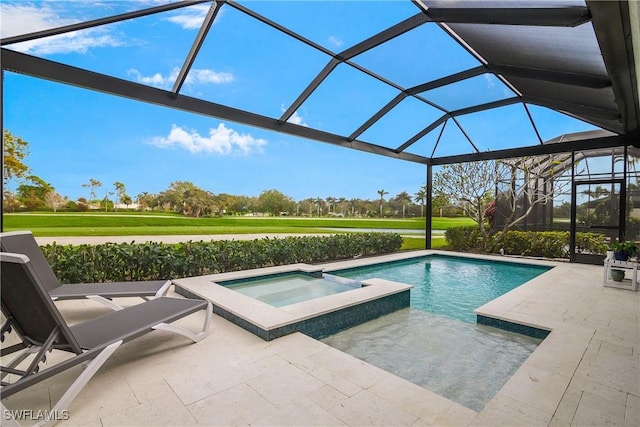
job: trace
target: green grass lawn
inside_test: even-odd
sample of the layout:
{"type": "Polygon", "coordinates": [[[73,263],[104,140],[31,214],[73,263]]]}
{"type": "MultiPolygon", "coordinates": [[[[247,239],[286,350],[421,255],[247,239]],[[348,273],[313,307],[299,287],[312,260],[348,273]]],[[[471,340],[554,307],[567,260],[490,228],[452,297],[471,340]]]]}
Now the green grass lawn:
{"type": "MultiPolygon", "coordinates": [[[[339,229],[378,229],[401,230],[421,230],[425,228],[425,218],[391,219],[310,218],[286,217],[243,217],[191,218],[173,214],[111,213],[36,213],[4,214],[4,231],[30,230],[37,236],[116,236],[139,235],[176,235],[278,233],[332,233],[339,229]]],[[[467,218],[433,218],[433,230],[445,230],[452,227],[473,225],[473,221],[467,218]]]]}
{"type": "MultiPolygon", "coordinates": [[[[408,237],[404,237],[402,246],[400,250],[421,250],[425,249],[425,238],[421,237],[415,238],[408,237]]],[[[446,240],[443,238],[432,238],[431,244],[431,249],[442,249],[446,247],[446,240]]]]}
{"type": "MultiPolygon", "coordinates": [[[[425,218],[391,219],[377,219],[273,217],[243,217],[191,218],[176,214],[166,214],[131,212],[92,212],[88,213],[32,213],[4,214],[4,231],[29,230],[36,236],[42,237],[75,236],[123,236],[243,234],[292,233],[305,234],[334,233],[342,228],[346,232],[361,229],[365,231],[372,229],[397,230],[423,230],[425,226],[425,218]]],[[[445,240],[439,230],[462,226],[470,226],[474,224],[470,218],[433,218],[432,225],[434,236],[432,240],[432,249],[445,247],[445,240]]],[[[425,249],[425,237],[404,237],[403,250],[425,249]]]]}

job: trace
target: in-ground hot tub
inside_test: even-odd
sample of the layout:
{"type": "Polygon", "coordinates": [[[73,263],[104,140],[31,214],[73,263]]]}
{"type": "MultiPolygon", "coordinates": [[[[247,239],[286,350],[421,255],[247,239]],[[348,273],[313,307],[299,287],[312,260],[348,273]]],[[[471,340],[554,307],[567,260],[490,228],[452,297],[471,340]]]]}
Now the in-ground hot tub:
{"type": "Polygon", "coordinates": [[[361,288],[363,284],[359,281],[343,278],[328,274],[308,273],[297,271],[295,272],[238,279],[216,282],[220,285],[276,307],[280,307],[353,290],[361,288]]]}
{"type": "Polygon", "coordinates": [[[410,285],[379,279],[356,281],[323,274],[321,267],[304,264],[290,265],[249,270],[174,280],[177,292],[186,296],[205,299],[212,302],[215,313],[266,340],[271,340],[295,332],[302,332],[314,338],[321,338],[409,306],[410,300],[410,285]]]}

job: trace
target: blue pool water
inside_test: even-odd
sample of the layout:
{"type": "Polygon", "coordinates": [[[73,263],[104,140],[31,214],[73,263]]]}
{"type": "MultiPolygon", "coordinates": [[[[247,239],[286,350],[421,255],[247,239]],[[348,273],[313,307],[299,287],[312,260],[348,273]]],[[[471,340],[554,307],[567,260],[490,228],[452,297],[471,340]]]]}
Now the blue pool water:
{"type": "Polygon", "coordinates": [[[433,255],[412,260],[395,262],[332,272],[332,274],[357,280],[362,280],[375,277],[409,284],[415,286],[411,291],[411,307],[434,314],[451,317],[466,322],[475,323],[476,317],[473,310],[541,274],[549,269],[548,267],[504,262],[498,262],[450,256],[433,255]]]}
{"type": "Polygon", "coordinates": [[[501,262],[494,262],[449,256],[430,256],[406,261],[380,264],[361,268],[331,272],[341,276],[359,280],[376,277],[413,285],[410,307],[327,337],[322,342],[477,411],[481,411],[536,348],[542,340],[475,323],[474,309],[543,273],[549,268],[501,262]]]}
{"type": "Polygon", "coordinates": [[[474,410],[481,411],[536,348],[542,340],[483,325],[473,324],[411,308],[406,308],[335,334],[322,340],[326,344],[474,410]]]}
{"type": "Polygon", "coordinates": [[[359,283],[338,278],[324,277],[314,277],[304,274],[287,274],[264,277],[241,279],[217,283],[228,288],[276,307],[280,307],[304,301],[351,290],[360,287],[359,283]]]}

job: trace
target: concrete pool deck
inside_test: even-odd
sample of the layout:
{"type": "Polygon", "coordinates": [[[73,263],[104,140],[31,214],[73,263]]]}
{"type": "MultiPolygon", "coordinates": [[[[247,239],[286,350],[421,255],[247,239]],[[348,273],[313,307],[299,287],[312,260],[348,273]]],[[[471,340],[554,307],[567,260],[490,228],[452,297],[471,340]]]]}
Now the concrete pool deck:
{"type": "MultiPolygon", "coordinates": [[[[576,264],[543,262],[555,268],[478,309],[480,314],[553,331],[549,335],[482,411],[478,413],[299,333],[295,333],[267,342],[219,317],[214,318],[211,335],[195,345],[181,337],[158,331],[123,346],[98,373],[69,408],[70,419],[58,425],[257,425],[299,426],[304,425],[360,425],[562,426],[605,425],[640,426],[640,293],[602,286],[603,267],[576,264]]],[[[75,369],[2,401],[8,409],[48,409],[79,370],[75,369]]],[[[58,302],[68,323],[76,323],[104,312],[104,308],[90,301],[58,302]]],[[[196,325],[201,319],[194,315],[181,323],[196,325]]],[[[401,254],[377,259],[389,260],[409,256],[401,254]]],[[[346,264],[369,263],[371,259],[358,259],[346,264]]],[[[410,255],[433,253],[438,251],[420,251],[410,255]]],[[[469,357],[462,352],[451,357],[469,357]]],[[[331,269],[339,264],[322,265],[331,269]]]]}

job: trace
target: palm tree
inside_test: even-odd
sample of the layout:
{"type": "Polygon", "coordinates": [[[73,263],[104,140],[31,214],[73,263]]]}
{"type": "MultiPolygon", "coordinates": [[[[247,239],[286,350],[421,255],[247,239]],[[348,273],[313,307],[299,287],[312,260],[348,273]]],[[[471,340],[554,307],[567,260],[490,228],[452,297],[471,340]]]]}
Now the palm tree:
{"type": "MultiPolygon", "coordinates": [[[[327,203],[328,207],[328,215],[331,215],[331,209],[334,204],[336,200],[336,198],[330,196],[325,199],[327,203]]],[[[335,206],[334,208],[334,213],[335,211],[335,206]]]]}
{"type": "Polygon", "coordinates": [[[377,192],[380,196],[380,217],[382,217],[382,209],[384,201],[384,195],[388,194],[388,192],[383,189],[379,190],[377,192]]]}
{"type": "MultiPolygon", "coordinates": [[[[345,197],[341,197],[336,200],[337,205],[341,206],[340,207],[340,213],[343,217],[344,215],[344,203],[345,203],[347,199],[345,197]]],[[[334,208],[334,212],[335,214],[335,210],[334,208]]]]}
{"type": "Polygon", "coordinates": [[[91,178],[90,177],[89,183],[83,184],[82,183],[82,187],[89,188],[90,190],[90,196],[89,203],[91,203],[96,197],[96,193],[95,189],[101,187],[102,185],[101,181],[91,178]]]}
{"type": "Polygon", "coordinates": [[[318,216],[320,216],[322,215],[322,211],[321,206],[323,202],[324,202],[322,198],[318,197],[315,201],[317,205],[318,212],[318,216]]]}
{"type": "Polygon", "coordinates": [[[424,209],[426,202],[427,196],[426,185],[424,185],[419,189],[420,190],[413,195],[415,195],[415,199],[413,200],[417,203],[420,203],[421,209],[421,216],[424,216],[424,209]]]}
{"type": "Polygon", "coordinates": [[[114,194],[113,192],[109,191],[107,190],[109,189],[105,189],[105,196],[104,200],[105,208],[105,212],[107,212],[109,203],[110,201],[109,197],[114,194]]]}
{"type": "Polygon", "coordinates": [[[131,199],[126,193],[126,189],[125,184],[117,181],[113,184],[117,194],[117,201],[122,204],[126,204],[128,205],[127,201],[131,202],[130,201],[131,199]]]}
{"type": "Polygon", "coordinates": [[[354,217],[356,216],[355,211],[356,213],[356,207],[359,203],[359,199],[355,198],[353,198],[349,200],[349,205],[351,212],[351,216],[354,217]]]}
{"type": "Polygon", "coordinates": [[[402,217],[405,218],[405,211],[406,203],[410,203],[411,201],[411,197],[407,192],[403,191],[396,196],[397,201],[401,203],[402,203],[402,217]]]}

